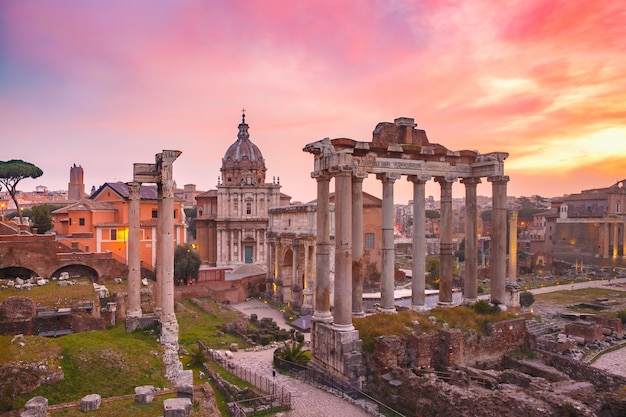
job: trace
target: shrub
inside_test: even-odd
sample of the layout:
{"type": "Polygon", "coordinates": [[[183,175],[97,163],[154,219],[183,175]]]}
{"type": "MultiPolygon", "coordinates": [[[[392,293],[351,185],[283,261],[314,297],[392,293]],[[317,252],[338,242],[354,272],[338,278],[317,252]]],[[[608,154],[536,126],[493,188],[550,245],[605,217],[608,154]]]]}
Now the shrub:
{"type": "Polygon", "coordinates": [[[527,291],[525,291],[520,293],[520,304],[521,306],[526,308],[531,306],[534,302],[535,301],[534,296],[531,292],[527,291]]]}
{"type": "Polygon", "coordinates": [[[617,312],[617,317],[621,319],[622,324],[626,324],[626,310],[622,310],[617,312]]]}
{"type": "Polygon", "coordinates": [[[256,323],[258,319],[258,317],[256,313],[252,313],[250,316],[250,321],[254,323],[256,323]]]}
{"type": "Polygon", "coordinates": [[[307,350],[303,350],[303,343],[292,343],[284,346],[278,353],[278,357],[286,361],[300,364],[301,365],[306,365],[311,359],[311,353],[307,350]]]}
{"type": "Polygon", "coordinates": [[[500,312],[500,308],[496,305],[492,306],[489,302],[482,300],[476,302],[473,306],[474,311],[478,314],[496,314],[500,312]]]}

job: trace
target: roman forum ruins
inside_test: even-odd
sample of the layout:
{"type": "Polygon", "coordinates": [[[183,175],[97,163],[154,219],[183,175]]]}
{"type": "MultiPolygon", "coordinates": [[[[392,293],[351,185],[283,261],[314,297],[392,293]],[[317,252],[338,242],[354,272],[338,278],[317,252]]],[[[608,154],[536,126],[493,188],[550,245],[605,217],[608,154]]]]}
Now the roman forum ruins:
{"type": "Polygon", "coordinates": [[[157,237],[156,301],[157,313],[161,327],[160,343],[178,343],[178,326],[174,310],[174,240],[173,229],[174,193],[173,162],[180,156],[181,152],[174,150],[165,150],[155,155],[155,164],[135,163],[133,170],[133,182],[128,183],[129,201],[128,265],[129,269],[128,282],[128,305],[126,329],[131,331],[141,326],[142,311],[140,304],[140,288],[141,284],[140,263],[140,189],[142,183],[156,183],[158,195],[157,237]],[[168,212],[170,215],[161,215],[168,212]]]}
{"type": "Polygon", "coordinates": [[[352,318],[363,316],[361,279],[353,279],[353,263],[358,265],[363,246],[362,219],[362,187],[364,179],[371,174],[382,183],[383,215],[382,231],[381,312],[394,313],[394,234],[393,184],[403,176],[413,183],[413,265],[411,309],[425,312],[425,183],[432,179],[440,185],[441,197],[440,274],[439,305],[452,305],[452,184],[458,180],[464,184],[467,214],[465,251],[466,271],[464,287],[464,303],[474,303],[477,298],[478,273],[477,210],[477,186],[484,176],[492,185],[491,302],[505,308],[506,293],[506,241],[507,219],[506,201],[508,177],[504,173],[504,161],[509,155],[503,151],[484,154],[470,150],[452,151],[439,144],[429,142],[425,131],[417,128],[413,118],[396,118],[393,123],[381,122],[374,128],[372,142],[361,142],[347,138],[325,139],[305,145],[303,151],[314,154],[314,169],[311,175],[317,182],[317,227],[315,269],[314,313],[312,320],[311,341],[313,364],[347,380],[357,387],[361,385],[363,373],[361,362],[361,342],[357,331],[352,324],[352,318]],[[329,183],[333,177],[335,188],[335,271],[333,312],[330,301],[330,222],[329,183]]]}

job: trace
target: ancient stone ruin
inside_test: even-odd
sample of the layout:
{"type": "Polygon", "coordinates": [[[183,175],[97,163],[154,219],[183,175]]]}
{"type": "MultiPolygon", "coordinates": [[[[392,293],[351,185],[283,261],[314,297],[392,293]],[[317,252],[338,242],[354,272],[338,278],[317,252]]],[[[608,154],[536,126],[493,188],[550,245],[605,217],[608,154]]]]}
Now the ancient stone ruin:
{"type": "Polygon", "coordinates": [[[425,183],[433,178],[441,186],[440,280],[439,305],[452,305],[452,271],[453,257],[452,234],[452,184],[459,179],[465,186],[467,211],[466,232],[466,271],[464,295],[467,302],[475,302],[477,298],[478,246],[476,230],[477,218],[477,202],[476,187],[484,176],[493,185],[493,227],[491,257],[493,275],[491,281],[491,302],[505,308],[507,303],[506,288],[506,232],[507,226],[506,189],[509,178],[504,174],[504,161],[509,155],[503,151],[484,154],[470,150],[452,151],[439,144],[429,142],[424,130],[419,129],[412,118],[401,117],[392,123],[384,122],[377,124],[371,142],[361,142],[348,138],[325,139],[307,144],[303,150],[314,155],[314,169],[311,175],[317,182],[317,218],[314,309],[311,334],[313,365],[350,381],[357,387],[362,384],[364,372],[361,363],[361,341],[352,324],[352,317],[363,317],[362,296],[362,278],[352,273],[353,263],[359,263],[363,250],[362,215],[363,181],[371,174],[381,181],[383,198],[381,298],[381,312],[394,313],[394,263],[393,184],[404,175],[414,186],[414,205],[412,310],[425,311],[425,183]],[[335,178],[335,254],[334,309],[331,314],[330,292],[330,223],[329,182],[335,178]]]}

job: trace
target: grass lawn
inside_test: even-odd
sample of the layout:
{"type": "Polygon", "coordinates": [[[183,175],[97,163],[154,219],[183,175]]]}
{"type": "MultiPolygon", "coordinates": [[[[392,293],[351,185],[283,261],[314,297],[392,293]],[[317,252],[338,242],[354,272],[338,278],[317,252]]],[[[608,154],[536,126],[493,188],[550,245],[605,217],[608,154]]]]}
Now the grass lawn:
{"type": "Polygon", "coordinates": [[[585,312],[599,314],[599,313],[610,314],[611,310],[613,312],[626,309],[626,291],[621,291],[609,288],[595,288],[592,287],[588,288],[573,290],[566,290],[547,293],[534,295],[536,303],[543,303],[562,306],[578,312],[585,312]],[[613,301],[607,310],[596,310],[580,307],[579,304],[598,304],[597,298],[606,298],[613,301]]]}
{"type": "MultiPolygon", "coordinates": [[[[169,387],[168,383],[165,379],[155,332],[139,331],[127,334],[122,324],[104,331],[95,331],[71,334],[57,339],[46,339],[38,337],[28,337],[38,346],[49,345],[51,349],[32,348],[30,344],[26,346],[28,350],[40,352],[49,355],[53,352],[58,355],[58,361],[64,373],[64,379],[53,385],[42,385],[32,393],[19,397],[13,407],[21,408],[32,397],[40,395],[48,399],[49,405],[77,401],[86,395],[96,393],[104,398],[108,397],[133,394],[135,386],[152,385],[156,387],[169,387]]],[[[7,349],[7,338],[2,338],[3,349],[7,349]]],[[[9,347],[14,349],[14,344],[9,347]]]]}
{"type": "MultiPolygon", "coordinates": [[[[96,295],[90,280],[85,278],[79,278],[76,285],[62,287],[58,285],[58,281],[50,281],[49,284],[42,286],[33,286],[31,290],[26,290],[11,288],[5,289],[0,291],[0,304],[8,297],[27,297],[32,299],[36,306],[50,307],[54,307],[56,303],[60,303],[62,308],[67,305],[73,300],[78,301],[95,301],[96,295]]],[[[7,280],[1,279],[0,284],[5,285],[7,280]]]]}

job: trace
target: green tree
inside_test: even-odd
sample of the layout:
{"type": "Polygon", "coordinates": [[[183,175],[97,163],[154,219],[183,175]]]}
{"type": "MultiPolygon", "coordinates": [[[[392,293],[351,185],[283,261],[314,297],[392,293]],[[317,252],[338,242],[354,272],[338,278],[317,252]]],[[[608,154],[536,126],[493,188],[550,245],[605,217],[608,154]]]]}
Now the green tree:
{"type": "Polygon", "coordinates": [[[430,224],[429,229],[427,232],[432,231],[433,235],[435,232],[433,223],[433,219],[441,218],[440,217],[440,212],[433,210],[426,210],[425,212],[425,216],[428,221],[430,224]]]}
{"type": "Polygon", "coordinates": [[[10,160],[8,161],[0,161],[0,182],[6,189],[15,204],[20,220],[21,225],[23,222],[23,217],[18,202],[16,198],[17,190],[16,188],[18,183],[25,178],[37,178],[43,175],[43,171],[38,167],[31,163],[20,160],[10,160]]]}
{"type": "Polygon", "coordinates": [[[50,214],[50,206],[46,205],[39,205],[37,206],[33,206],[32,211],[33,226],[37,229],[37,233],[42,234],[53,228],[52,227],[52,218],[50,214]]]}
{"type": "Polygon", "coordinates": [[[187,244],[177,246],[174,255],[174,273],[175,283],[178,285],[184,284],[185,285],[189,283],[191,279],[195,279],[197,283],[199,269],[201,262],[200,256],[190,243],[185,243],[187,244]]]}
{"type": "Polygon", "coordinates": [[[430,282],[434,284],[438,283],[439,277],[440,261],[438,257],[432,256],[428,256],[426,260],[425,269],[428,274],[429,274],[430,282]]]}

